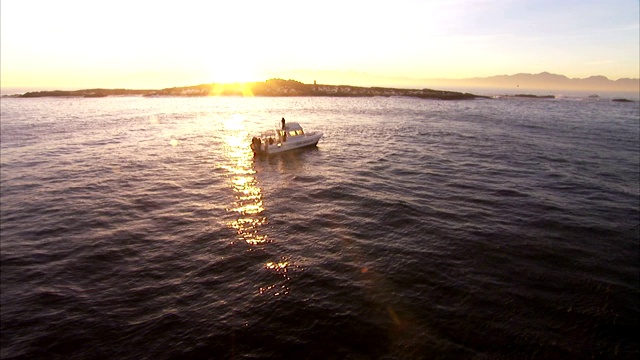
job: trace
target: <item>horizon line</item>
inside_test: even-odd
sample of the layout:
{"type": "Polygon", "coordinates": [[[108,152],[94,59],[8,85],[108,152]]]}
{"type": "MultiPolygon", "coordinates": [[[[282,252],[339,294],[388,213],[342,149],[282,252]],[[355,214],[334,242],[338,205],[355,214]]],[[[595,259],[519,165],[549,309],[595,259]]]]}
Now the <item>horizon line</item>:
{"type": "MultiPolygon", "coordinates": [[[[396,85],[354,85],[343,83],[334,84],[330,83],[316,83],[315,79],[313,83],[307,83],[292,78],[286,79],[282,77],[274,77],[263,80],[228,82],[207,82],[195,84],[164,87],[157,88],[132,86],[126,87],[119,86],[113,87],[94,86],[84,87],[66,87],[18,85],[9,86],[5,86],[0,83],[0,89],[5,90],[24,90],[30,92],[41,90],[42,91],[53,91],[57,90],[64,91],[101,89],[99,90],[158,90],[206,85],[236,85],[241,84],[264,83],[273,80],[295,81],[307,85],[341,86],[364,87],[376,87],[400,89],[405,88],[410,83],[415,83],[408,88],[424,88],[430,84],[417,85],[422,82],[453,82],[449,86],[442,84],[434,84],[432,85],[445,87],[454,86],[488,88],[501,88],[500,84],[495,84],[498,86],[490,86],[486,85],[480,86],[474,86],[470,84],[466,86],[461,82],[470,81],[480,81],[485,80],[490,81],[495,78],[523,76],[556,76],[561,80],[576,81],[587,80],[591,79],[596,80],[608,81],[614,85],[618,80],[633,81],[638,81],[640,87],[640,78],[626,78],[610,79],[603,75],[593,75],[583,78],[571,78],[565,75],[552,73],[546,71],[538,73],[529,73],[521,72],[509,75],[505,74],[495,75],[483,77],[461,78],[424,78],[388,77],[363,74],[358,74],[367,77],[373,82],[377,79],[383,79],[389,82],[396,82],[396,85]],[[402,86],[398,83],[404,83],[402,86]]],[[[632,90],[619,90],[622,91],[634,91],[632,90]]],[[[552,88],[555,89],[566,89],[564,88],[552,88]]],[[[567,91],[573,88],[566,88],[567,91]]],[[[555,84],[551,83],[549,85],[553,86],[555,84]]],[[[528,89],[525,84],[524,89],[528,89]]]]}

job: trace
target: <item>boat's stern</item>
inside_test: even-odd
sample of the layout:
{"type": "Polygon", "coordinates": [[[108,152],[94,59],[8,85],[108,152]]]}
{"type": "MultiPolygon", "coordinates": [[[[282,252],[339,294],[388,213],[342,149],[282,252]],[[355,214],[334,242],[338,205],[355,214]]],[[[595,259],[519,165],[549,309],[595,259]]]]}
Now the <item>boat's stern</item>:
{"type": "Polygon", "coordinates": [[[250,146],[254,154],[254,156],[267,154],[268,152],[268,148],[266,143],[263,143],[262,139],[259,137],[252,137],[252,142],[250,146]]]}

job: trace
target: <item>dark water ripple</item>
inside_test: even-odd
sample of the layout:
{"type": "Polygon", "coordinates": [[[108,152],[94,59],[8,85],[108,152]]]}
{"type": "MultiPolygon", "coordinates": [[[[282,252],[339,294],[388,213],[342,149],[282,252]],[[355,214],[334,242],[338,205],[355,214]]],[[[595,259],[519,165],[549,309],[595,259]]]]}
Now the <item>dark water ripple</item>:
{"type": "Polygon", "coordinates": [[[640,296],[640,110],[636,104],[599,101],[510,99],[458,102],[425,101],[405,98],[337,99],[301,98],[252,99],[232,98],[124,98],[88,99],[7,99],[2,101],[0,169],[0,244],[1,358],[132,359],[304,358],[459,359],[637,358],[640,296]],[[283,116],[326,134],[317,148],[254,161],[246,144],[251,135],[283,116]]]}

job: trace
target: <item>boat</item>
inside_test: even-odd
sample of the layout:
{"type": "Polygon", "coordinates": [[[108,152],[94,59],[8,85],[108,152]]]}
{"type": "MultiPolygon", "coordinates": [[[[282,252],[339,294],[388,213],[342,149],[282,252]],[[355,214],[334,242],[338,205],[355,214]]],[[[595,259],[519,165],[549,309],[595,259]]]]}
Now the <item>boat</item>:
{"type": "Polygon", "coordinates": [[[300,124],[296,122],[289,122],[285,123],[283,118],[281,127],[263,133],[252,138],[251,148],[255,155],[267,155],[274,154],[296,149],[316,146],[318,142],[324,133],[317,131],[305,132],[300,124]]]}

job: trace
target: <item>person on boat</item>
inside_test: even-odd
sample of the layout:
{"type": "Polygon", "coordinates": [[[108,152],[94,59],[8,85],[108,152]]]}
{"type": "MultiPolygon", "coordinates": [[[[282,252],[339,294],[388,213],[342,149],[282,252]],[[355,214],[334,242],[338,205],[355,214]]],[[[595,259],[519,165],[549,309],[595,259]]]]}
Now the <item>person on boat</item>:
{"type": "Polygon", "coordinates": [[[286,142],[287,135],[285,129],[285,118],[283,117],[281,121],[282,127],[282,142],[286,142]]]}

